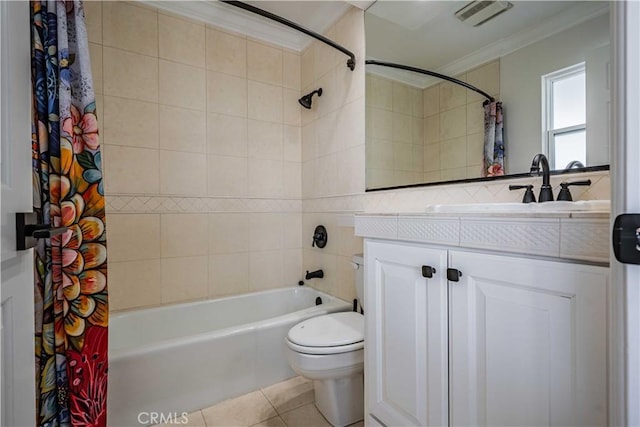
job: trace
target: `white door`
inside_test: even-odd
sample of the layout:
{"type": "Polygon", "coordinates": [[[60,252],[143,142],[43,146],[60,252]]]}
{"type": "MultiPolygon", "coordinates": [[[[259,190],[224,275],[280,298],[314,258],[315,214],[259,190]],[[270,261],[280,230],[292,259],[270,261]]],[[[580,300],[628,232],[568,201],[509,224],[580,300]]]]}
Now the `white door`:
{"type": "Polygon", "coordinates": [[[33,250],[16,252],[15,212],[32,212],[32,187],[30,142],[31,137],[30,118],[31,113],[29,3],[14,1],[10,2],[0,1],[0,77],[1,85],[0,108],[0,125],[1,147],[0,156],[1,206],[1,307],[1,364],[2,368],[1,413],[2,426],[33,426],[35,422],[34,304],[33,250]]]}
{"type": "MultiPolygon", "coordinates": [[[[640,119],[640,32],[640,3],[636,1],[622,1],[613,3],[613,53],[612,140],[612,221],[617,215],[625,213],[640,213],[640,119]]],[[[611,271],[612,275],[610,349],[611,371],[611,412],[610,425],[640,425],[640,265],[621,264],[611,255],[611,271]]]]}
{"type": "Polygon", "coordinates": [[[463,272],[460,281],[449,283],[450,389],[450,420],[452,426],[607,426],[606,304],[608,268],[459,251],[449,251],[449,266],[463,272]]]}
{"type": "Polygon", "coordinates": [[[409,245],[366,241],[365,246],[366,283],[365,290],[366,329],[365,364],[367,407],[369,412],[387,426],[443,426],[448,424],[447,357],[447,326],[446,251],[409,245]],[[435,268],[431,278],[423,277],[423,266],[435,268]]]}

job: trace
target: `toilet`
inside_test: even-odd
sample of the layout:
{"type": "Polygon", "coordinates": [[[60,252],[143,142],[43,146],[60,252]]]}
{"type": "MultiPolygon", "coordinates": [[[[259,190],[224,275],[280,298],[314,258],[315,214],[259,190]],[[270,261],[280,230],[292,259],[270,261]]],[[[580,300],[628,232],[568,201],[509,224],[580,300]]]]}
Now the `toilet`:
{"type": "MultiPolygon", "coordinates": [[[[364,419],[364,316],[356,312],[338,312],[307,319],[291,328],[286,339],[288,361],[294,372],[314,381],[315,401],[316,407],[333,426],[342,427],[364,419]]],[[[353,265],[356,270],[356,289],[358,300],[363,301],[364,282],[363,255],[355,255],[353,259],[353,265]]]]}

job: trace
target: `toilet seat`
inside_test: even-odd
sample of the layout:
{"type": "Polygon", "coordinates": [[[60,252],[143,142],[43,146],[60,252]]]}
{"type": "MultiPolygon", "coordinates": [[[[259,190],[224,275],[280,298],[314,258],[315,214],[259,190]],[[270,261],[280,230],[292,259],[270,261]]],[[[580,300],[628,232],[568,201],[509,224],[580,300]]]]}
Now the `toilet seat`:
{"type": "Polygon", "coordinates": [[[339,312],[307,319],[291,328],[287,337],[287,344],[290,349],[301,353],[321,355],[343,353],[359,350],[364,347],[364,316],[356,312],[339,312]]]}

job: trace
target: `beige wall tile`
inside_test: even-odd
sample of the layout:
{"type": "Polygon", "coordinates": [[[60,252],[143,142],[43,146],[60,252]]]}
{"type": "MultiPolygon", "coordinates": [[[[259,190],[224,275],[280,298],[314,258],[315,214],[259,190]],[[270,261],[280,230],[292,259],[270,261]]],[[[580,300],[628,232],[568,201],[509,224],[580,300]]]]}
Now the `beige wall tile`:
{"type": "Polygon", "coordinates": [[[434,85],[423,90],[423,102],[424,116],[426,117],[431,116],[440,112],[439,89],[439,85],[434,85]]]}
{"type": "Polygon", "coordinates": [[[83,3],[84,12],[86,23],[88,39],[92,43],[102,44],[102,1],[88,1],[83,3]]]}
{"type": "Polygon", "coordinates": [[[159,107],[159,138],[160,148],[172,150],[202,153],[206,153],[206,112],[161,105],[159,107]]]}
{"type": "Polygon", "coordinates": [[[393,111],[393,84],[390,80],[369,74],[367,78],[371,80],[371,87],[369,96],[370,100],[370,105],[374,107],[390,111],[393,111]]]}
{"type": "Polygon", "coordinates": [[[252,236],[249,240],[249,251],[261,251],[283,249],[283,233],[285,225],[283,215],[276,213],[255,213],[249,215],[249,236],[252,236]]]}
{"type": "Polygon", "coordinates": [[[302,269],[302,250],[298,248],[296,249],[286,249],[282,251],[283,257],[283,282],[282,286],[293,286],[303,279],[304,277],[302,269]]]}
{"type": "Polygon", "coordinates": [[[206,214],[161,214],[161,254],[162,258],[177,257],[208,255],[208,242],[207,233],[208,223],[206,214]]]}
{"type": "Polygon", "coordinates": [[[482,165],[484,156],[484,133],[477,133],[475,134],[467,135],[467,146],[466,150],[467,156],[467,166],[476,165],[482,165]]]}
{"type": "Polygon", "coordinates": [[[102,50],[102,46],[98,44],[89,43],[89,51],[91,63],[91,69],[94,88],[94,92],[97,94],[103,94],[103,67],[102,50]]]}
{"type": "Polygon", "coordinates": [[[400,143],[393,143],[393,170],[412,171],[412,144],[400,143]]]}
{"type": "Polygon", "coordinates": [[[466,106],[462,106],[451,110],[445,111],[440,114],[440,140],[450,139],[462,136],[466,134],[466,106]]]}
{"type": "Polygon", "coordinates": [[[365,176],[364,172],[365,152],[365,145],[350,148],[338,154],[337,159],[337,175],[336,190],[337,194],[353,194],[365,191],[365,176]]]}
{"type": "Polygon", "coordinates": [[[336,40],[351,50],[358,50],[364,47],[364,38],[365,34],[364,27],[364,12],[357,8],[352,8],[341,18],[340,18],[336,24],[336,40]]]}
{"type": "Polygon", "coordinates": [[[357,297],[355,279],[356,281],[356,272],[352,266],[350,257],[345,257],[341,256],[337,258],[337,296],[346,301],[351,301],[357,297]]]}
{"type": "Polygon", "coordinates": [[[203,196],[207,194],[207,160],[205,155],[197,153],[191,153],[174,151],[160,150],[160,194],[173,195],[180,195],[203,196]]]}
{"type": "Polygon", "coordinates": [[[250,214],[244,213],[217,213],[215,214],[209,214],[208,218],[209,254],[216,254],[246,252],[249,250],[249,228],[250,214]]]}
{"type": "Polygon", "coordinates": [[[398,82],[392,82],[392,94],[393,112],[399,113],[407,115],[411,115],[413,110],[412,106],[412,102],[411,91],[409,86],[398,82]]]}
{"type": "Polygon", "coordinates": [[[283,54],[283,86],[300,92],[301,86],[301,56],[295,53],[284,51],[283,54]]]}
{"type": "Polygon", "coordinates": [[[445,111],[466,104],[466,95],[467,89],[463,87],[453,83],[449,82],[444,82],[439,85],[440,89],[440,112],[445,111]]]}
{"type": "Polygon", "coordinates": [[[467,116],[466,123],[467,127],[466,132],[468,134],[476,133],[484,131],[484,109],[481,102],[475,102],[473,103],[467,104],[467,116]]]}
{"type": "MultiPolygon", "coordinates": [[[[337,54],[336,50],[322,43],[314,43],[313,48],[313,76],[314,80],[318,80],[333,68],[336,62],[337,54]]],[[[330,34],[333,32],[330,30],[324,34],[331,39],[330,34]]]]}
{"type": "Polygon", "coordinates": [[[132,261],[136,260],[155,259],[160,258],[160,214],[126,214],[108,213],[107,218],[108,226],[107,230],[108,244],[108,256],[109,262],[132,261]]]}
{"type": "Polygon", "coordinates": [[[246,77],[247,73],[247,44],[246,37],[242,36],[229,34],[207,26],[206,31],[206,65],[208,70],[220,72],[240,77],[246,77]]]}
{"type": "Polygon", "coordinates": [[[411,98],[412,106],[412,114],[414,117],[418,117],[422,118],[424,115],[423,99],[423,95],[421,90],[414,87],[410,87],[411,98]]]}
{"type": "Polygon", "coordinates": [[[392,136],[394,141],[398,141],[406,143],[411,143],[413,139],[412,132],[413,126],[412,122],[413,118],[409,115],[394,112],[392,118],[392,136]]]}
{"type": "Polygon", "coordinates": [[[435,172],[440,170],[440,144],[431,144],[433,145],[426,146],[424,150],[424,168],[425,172],[435,172]]]}
{"type": "MultiPolygon", "coordinates": [[[[442,141],[440,145],[440,154],[441,168],[446,170],[457,168],[466,167],[466,161],[467,155],[466,151],[467,145],[466,140],[466,136],[442,141]]],[[[465,178],[466,176],[466,170],[465,172],[465,178]]]]}
{"type": "Polygon", "coordinates": [[[151,260],[124,262],[110,262],[109,267],[109,295],[110,311],[114,311],[139,307],[150,306],[161,304],[161,288],[160,284],[161,276],[160,259],[151,260]]]}
{"type": "Polygon", "coordinates": [[[301,122],[301,112],[302,108],[298,101],[300,97],[299,90],[285,89],[283,91],[283,109],[284,115],[283,120],[285,124],[291,125],[295,125],[300,126],[301,122]]]}
{"type": "Polygon", "coordinates": [[[207,298],[208,294],[208,256],[192,257],[165,258],[161,260],[161,298],[163,304],[207,298]]]}
{"type": "Polygon", "coordinates": [[[251,252],[249,255],[249,283],[250,291],[257,291],[277,288],[285,286],[283,270],[284,265],[283,256],[283,251],[279,250],[271,251],[251,252]]]}
{"type": "Polygon", "coordinates": [[[248,81],[248,98],[250,101],[248,104],[248,117],[252,119],[282,123],[283,119],[283,89],[280,87],[253,81],[248,81]]]}
{"type": "Polygon", "coordinates": [[[159,190],[159,155],[158,150],[115,146],[103,146],[105,191],[109,194],[157,194],[159,190]]]}
{"type": "Polygon", "coordinates": [[[301,149],[302,161],[305,162],[316,158],[316,147],[317,143],[316,138],[316,123],[312,121],[312,123],[301,128],[301,149]]]}
{"type": "Polygon", "coordinates": [[[104,96],[104,120],[100,125],[102,138],[102,142],[107,145],[123,145],[133,147],[158,148],[158,127],[159,123],[158,114],[158,105],[154,103],[139,101],[116,97],[104,96]]]}
{"type": "Polygon", "coordinates": [[[279,160],[283,160],[283,126],[282,124],[253,120],[248,120],[248,157],[253,158],[279,160]]]}
{"type": "MultiPolygon", "coordinates": [[[[500,90],[500,61],[498,59],[469,71],[467,74],[467,80],[469,83],[490,94],[497,94],[500,90]]],[[[473,91],[467,91],[467,102],[479,101],[482,102],[485,98],[481,95],[473,91]]]]}
{"type": "Polygon", "coordinates": [[[301,128],[298,126],[294,126],[284,125],[284,160],[287,161],[300,162],[302,154],[302,141],[301,128]]]}
{"type": "Polygon", "coordinates": [[[136,6],[129,3],[118,1],[107,1],[102,4],[103,41],[104,45],[118,48],[141,54],[153,56],[158,56],[158,14],[156,10],[149,8],[136,6]]]}
{"type": "Polygon", "coordinates": [[[209,155],[207,168],[208,176],[208,196],[228,196],[243,197],[247,195],[248,191],[248,165],[247,158],[222,156],[209,155]]]}
{"type": "Polygon", "coordinates": [[[299,199],[301,196],[302,163],[298,162],[289,162],[285,161],[283,164],[283,190],[282,197],[292,199],[299,199]]]}
{"type": "Polygon", "coordinates": [[[231,116],[220,114],[208,114],[207,119],[207,149],[209,154],[242,157],[246,157],[248,153],[248,149],[247,128],[248,126],[246,118],[231,116]]]}
{"type": "Polygon", "coordinates": [[[209,297],[220,297],[230,295],[234,295],[249,292],[249,256],[248,252],[240,253],[212,255],[209,258],[209,297]]]}
{"type": "Polygon", "coordinates": [[[393,169],[393,145],[391,142],[383,140],[375,140],[375,139],[368,143],[371,148],[370,166],[375,169],[393,169]]]}
{"type": "Polygon", "coordinates": [[[247,40],[247,47],[248,79],[257,81],[273,85],[282,86],[283,80],[283,53],[281,49],[251,40],[247,40]]]}
{"type": "Polygon", "coordinates": [[[304,92],[313,81],[314,79],[314,63],[315,49],[316,43],[312,43],[301,55],[301,88],[304,92]]]}
{"type": "Polygon", "coordinates": [[[426,117],[423,122],[424,124],[424,137],[425,145],[433,144],[440,141],[440,118],[439,113],[438,115],[426,117]]]}
{"type": "Polygon", "coordinates": [[[207,72],[207,111],[211,113],[219,113],[228,114],[241,117],[247,117],[247,81],[244,79],[215,72],[207,72]]]}
{"type": "Polygon", "coordinates": [[[372,137],[382,139],[391,140],[393,136],[393,113],[389,111],[374,108],[371,110],[372,126],[372,137]]]}
{"type": "Polygon", "coordinates": [[[248,195],[256,197],[268,197],[277,198],[282,197],[283,191],[283,162],[275,160],[257,159],[249,158],[249,182],[248,195]]]}
{"type": "Polygon", "coordinates": [[[103,48],[103,73],[104,94],[108,95],[153,102],[158,102],[158,60],[155,58],[108,47],[103,48]]]}
{"type": "MultiPolygon", "coordinates": [[[[300,248],[302,244],[302,215],[298,213],[290,213],[286,214],[280,214],[283,222],[282,239],[283,248],[290,249],[300,248]]],[[[311,242],[311,233],[307,242],[311,242]]]]}
{"type": "Polygon", "coordinates": [[[467,167],[460,167],[462,168],[446,169],[441,170],[441,179],[447,181],[452,180],[456,180],[465,179],[467,176],[467,167]]]}
{"type": "Polygon", "coordinates": [[[161,12],[158,17],[159,33],[159,56],[161,58],[199,67],[205,67],[205,25],[191,20],[187,20],[165,14],[161,12]]]}
{"type": "Polygon", "coordinates": [[[163,104],[204,111],[206,106],[205,93],[205,70],[199,68],[168,61],[160,60],[159,65],[160,103],[163,104]]]}

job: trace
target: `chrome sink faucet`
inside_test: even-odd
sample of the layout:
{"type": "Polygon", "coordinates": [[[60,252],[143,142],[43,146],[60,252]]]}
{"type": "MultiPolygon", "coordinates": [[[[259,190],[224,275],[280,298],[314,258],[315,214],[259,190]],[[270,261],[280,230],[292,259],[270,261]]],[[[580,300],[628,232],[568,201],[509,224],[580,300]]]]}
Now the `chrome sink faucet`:
{"type": "Polygon", "coordinates": [[[552,188],[550,184],[550,175],[549,164],[547,158],[543,153],[538,153],[533,159],[530,171],[531,176],[540,176],[540,167],[542,167],[543,182],[541,186],[539,195],[538,202],[542,202],[553,201],[553,193],[552,188]]]}

